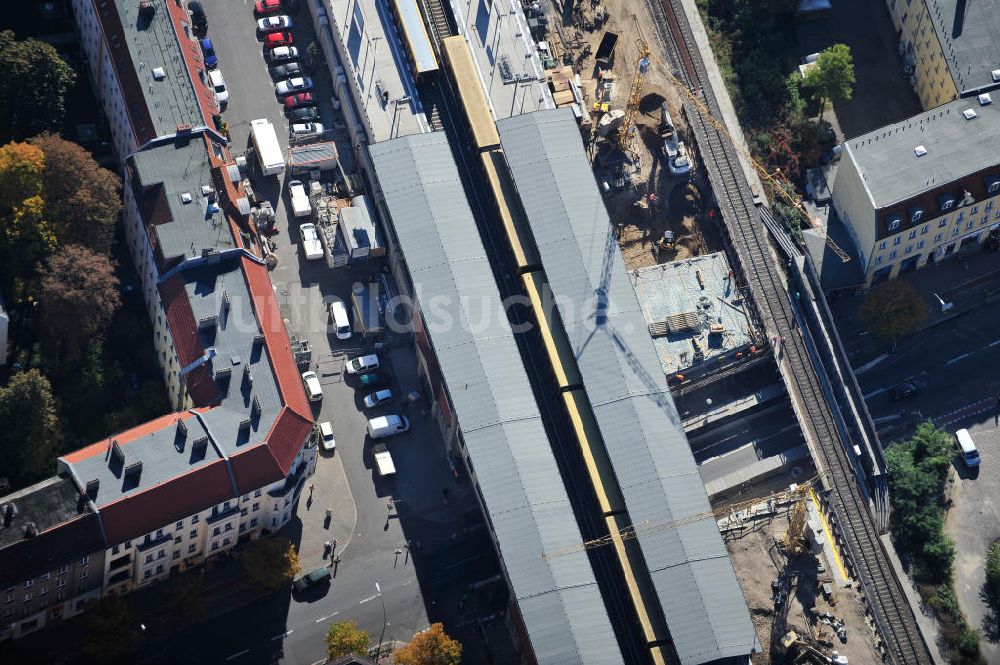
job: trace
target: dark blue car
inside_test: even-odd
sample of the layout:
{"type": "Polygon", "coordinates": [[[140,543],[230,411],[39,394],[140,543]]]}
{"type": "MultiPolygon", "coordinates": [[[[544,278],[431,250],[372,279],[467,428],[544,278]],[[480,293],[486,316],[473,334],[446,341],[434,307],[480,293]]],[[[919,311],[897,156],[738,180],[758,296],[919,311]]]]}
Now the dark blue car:
{"type": "Polygon", "coordinates": [[[218,64],[218,59],[211,41],[208,37],[200,40],[200,44],[203,54],[206,67],[210,69],[216,68],[218,64]]]}

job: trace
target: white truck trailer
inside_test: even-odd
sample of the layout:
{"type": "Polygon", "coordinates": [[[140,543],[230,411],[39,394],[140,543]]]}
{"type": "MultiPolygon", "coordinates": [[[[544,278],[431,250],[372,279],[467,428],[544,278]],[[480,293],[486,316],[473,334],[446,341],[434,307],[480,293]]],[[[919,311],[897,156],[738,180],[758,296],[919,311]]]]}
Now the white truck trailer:
{"type": "Polygon", "coordinates": [[[285,162],[274,127],[267,119],[257,119],[251,121],[251,135],[261,172],[266,176],[279,175],[285,171],[285,162]]]}

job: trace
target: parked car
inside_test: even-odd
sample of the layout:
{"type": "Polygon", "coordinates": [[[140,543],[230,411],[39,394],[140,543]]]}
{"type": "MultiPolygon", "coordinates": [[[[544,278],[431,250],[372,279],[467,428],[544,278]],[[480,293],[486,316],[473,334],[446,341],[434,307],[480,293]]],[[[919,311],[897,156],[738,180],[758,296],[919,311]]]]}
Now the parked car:
{"type": "Polygon", "coordinates": [[[294,43],[293,34],[286,32],[272,32],[265,35],[263,41],[265,47],[270,47],[289,46],[294,43]]]}
{"type": "Polygon", "coordinates": [[[311,90],[313,85],[312,80],[308,77],[298,77],[280,81],[275,84],[275,93],[279,96],[284,96],[290,94],[307,91],[311,90]]]}
{"type": "Polygon", "coordinates": [[[194,1],[188,2],[188,9],[191,14],[192,22],[195,32],[203,34],[207,33],[208,27],[207,17],[200,2],[194,1]]]}
{"type": "Polygon", "coordinates": [[[293,61],[286,64],[277,66],[271,69],[271,74],[274,79],[287,79],[302,76],[305,72],[304,68],[297,62],[293,61]]]}
{"type": "Polygon", "coordinates": [[[357,388],[371,390],[378,389],[389,384],[389,378],[378,372],[369,372],[359,376],[357,380],[357,388]]]}
{"type": "Polygon", "coordinates": [[[307,371],[302,373],[302,378],[309,401],[319,401],[322,397],[322,388],[317,374],[313,371],[307,371]]]}
{"type": "Polygon", "coordinates": [[[967,429],[961,429],[955,432],[955,444],[961,457],[963,462],[967,468],[972,469],[979,467],[981,461],[979,452],[970,434],[967,429]]]}
{"type": "Polygon", "coordinates": [[[410,426],[410,422],[405,416],[395,415],[389,415],[369,419],[367,426],[369,436],[373,439],[379,439],[386,438],[409,431],[410,426]]]}
{"type": "Polygon", "coordinates": [[[371,354],[369,355],[359,356],[349,359],[345,364],[345,369],[347,373],[351,375],[367,373],[376,370],[380,367],[380,361],[377,354],[371,354]]]}
{"type": "Polygon", "coordinates": [[[323,584],[328,584],[331,577],[329,567],[323,566],[312,571],[293,581],[293,589],[298,592],[302,592],[311,587],[323,584]]]}
{"type": "Polygon", "coordinates": [[[290,127],[290,136],[297,137],[320,136],[324,131],[324,127],[321,123],[313,122],[308,122],[306,123],[293,123],[290,127]]]}
{"type": "Polygon", "coordinates": [[[281,0],[260,0],[254,4],[254,10],[256,14],[261,15],[275,14],[280,12],[283,9],[281,0]]]}
{"type": "Polygon", "coordinates": [[[229,97],[229,93],[222,73],[220,69],[215,69],[209,72],[209,76],[220,110],[225,108],[228,103],[229,97]]]}
{"type": "Polygon", "coordinates": [[[204,62],[206,67],[211,70],[216,68],[218,64],[218,59],[214,50],[214,46],[209,38],[204,38],[200,40],[200,45],[203,55],[204,62]]]}
{"type": "Polygon", "coordinates": [[[336,448],[336,444],[334,436],[331,422],[325,421],[319,424],[319,429],[321,441],[321,446],[324,451],[334,452],[336,448]]]}
{"type": "Polygon", "coordinates": [[[277,16],[269,16],[262,18],[257,21],[257,28],[259,32],[264,33],[293,29],[294,24],[292,18],[286,15],[279,15],[277,16]]]}
{"type": "Polygon", "coordinates": [[[392,400],[392,392],[388,389],[382,389],[367,395],[363,400],[366,407],[372,409],[392,400]]]}
{"type": "Polygon", "coordinates": [[[343,340],[350,339],[352,335],[352,330],[350,325],[350,321],[347,309],[343,301],[338,299],[329,303],[328,307],[330,320],[333,324],[337,338],[343,340]]]}
{"type": "Polygon", "coordinates": [[[312,93],[307,92],[290,95],[284,98],[283,103],[286,110],[289,110],[301,107],[310,106],[314,105],[314,99],[312,93]]]}
{"type": "MultiPolygon", "coordinates": [[[[291,46],[275,46],[265,52],[266,57],[269,62],[274,63],[285,62],[296,59],[298,56],[298,51],[297,47],[291,46]]],[[[267,41],[265,38],[265,44],[267,41]]]]}
{"type": "Polygon", "coordinates": [[[902,382],[891,388],[890,393],[891,400],[898,401],[910,397],[920,392],[921,386],[914,381],[910,380],[902,382]]]}
{"type": "Polygon", "coordinates": [[[289,118],[294,121],[308,121],[317,120],[319,117],[319,112],[313,105],[292,110],[289,114],[289,118]]]}

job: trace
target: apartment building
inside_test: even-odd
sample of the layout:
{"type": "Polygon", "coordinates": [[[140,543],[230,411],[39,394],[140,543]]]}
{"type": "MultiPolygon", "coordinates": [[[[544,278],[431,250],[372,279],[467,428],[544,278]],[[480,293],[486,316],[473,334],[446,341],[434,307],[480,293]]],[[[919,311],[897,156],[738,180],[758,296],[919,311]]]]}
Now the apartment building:
{"type": "Polygon", "coordinates": [[[88,506],[72,480],[65,476],[56,476],[0,498],[0,624],[0,642],[43,627],[50,621],[71,617],[81,612],[88,601],[101,597],[105,551],[97,516],[88,506]]]}
{"type": "Polygon", "coordinates": [[[978,97],[957,100],[905,120],[847,141],[831,190],[833,204],[857,246],[868,287],[961,252],[977,249],[992,235],[1000,234],[1000,155],[994,149],[1000,139],[1000,107],[987,92],[978,97]]]}
{"type": "Polygon", "coordinates": [[[154,345],[175,411],[63,456],[56,461],[57,476],[0,499],[0,640],[16,637],[83,610],[87,601],[151,584],[286,524],[317,461],[312,416],[266,267],[249,222],[249,204],[237,187],[240,175],[223,139],[211,128],[215,97],[203,84],[201,55],[180,0],[147,5],[114,0],[75,0],[74,8],[94,82],[109,119],[124,178],[124,227],[154,330],[154,345]]]}
{"type": "Polygon", "coordinates": [[[905,70],[924,108],[929,109],[961,97],[973,96],[1000,87],[1000,17],[993,13],[991,5],[963,0],[887,0],[887,4],[899,37],[899,51],[903,56],[905,70]]]}

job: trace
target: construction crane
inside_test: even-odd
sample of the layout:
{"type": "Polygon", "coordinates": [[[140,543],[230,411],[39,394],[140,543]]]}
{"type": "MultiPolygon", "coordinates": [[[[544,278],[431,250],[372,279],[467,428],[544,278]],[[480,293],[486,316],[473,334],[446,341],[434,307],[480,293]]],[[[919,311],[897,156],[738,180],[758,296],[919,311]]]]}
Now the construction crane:
{"type": "Polygon", "coordinates": [[[728,516],[735,517],[738,513],[755,505],[769,503],[775,506],[780,503],[793,502],[793,506],[790,527],[785,536],[797,542],[804,542],[804,529],[806,522],[807,509],[806,502],[812,489],[820,479],[818,475],[806,481],[792,486],[787,490],[770,494],[766,497],[730,504],[715,509],[660,523],[627,526],[611,534],[565,547],[550,553],[542,553],[542,559],[551,559],[576,552],[588,550],[612,544],[617,540],[630,540],[646,535],[674,529],[709,518],[720,519],[728,516]],[[796,514],[801,506],[800,517],[796,518],[796,514]],[[792,536],[793,525],[796,530],[792,536]]]}
{"type": "Polygon", "coordinates": [[[636,129],[635,125],[644,88],[645,79],[650,65],[651,51],[642,34],[637,18],[634,13],[632,17],[637,37],[639,56],[633,76],[628,100],[624,112],[623,120],[619,134],[619,146],[626,155],[632,155],[634,162],[639,153],[634,146],[636,129]]]}
{"type": "MultiPolygon", "coordinates": [[[[779,168],[772,174],[752,156],[746,148],[730,134],[724,123],[715,118],[702,99],[668,70],[667,77],[671,82],[698,110],[709,124],[719,131],[729,142],[753,167],[760,177],[768,183],[775,192],[797,211],[806,223],[808,227],[812,227],[812,218],[803,205],[801,197],[796,193],[794,187],[784,177],[779,168]]],[[[846,252],[827,234],[825,238],[826,245],[845,263],[851,260],[850,255],[846,252]]]]}

